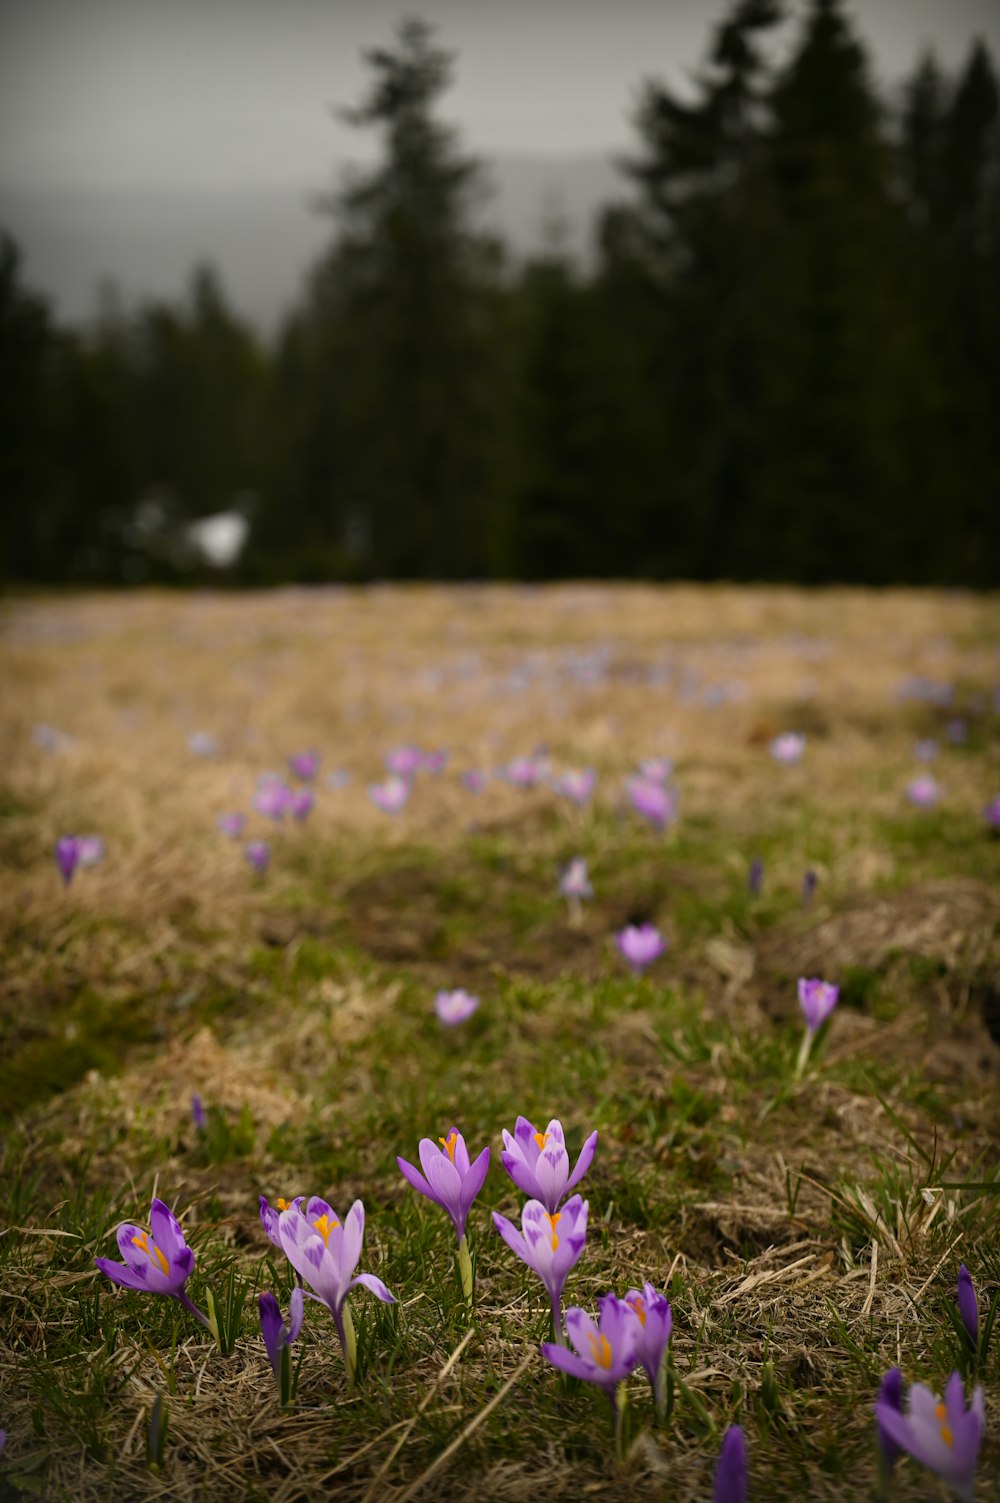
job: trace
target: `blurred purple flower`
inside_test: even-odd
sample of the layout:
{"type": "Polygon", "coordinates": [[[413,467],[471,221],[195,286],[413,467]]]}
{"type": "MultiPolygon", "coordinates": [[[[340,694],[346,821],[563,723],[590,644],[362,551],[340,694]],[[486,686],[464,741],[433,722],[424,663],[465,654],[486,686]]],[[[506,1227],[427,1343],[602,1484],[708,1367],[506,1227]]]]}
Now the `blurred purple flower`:
{"type": "Polygon", "coordinates": [[[665,1410],[664,1360],[672,1331],[672,1315],[670,1305],[666,1297],[655,1289],[651,1283],[645,1282],[642,1290],[631,1289],[625,1294],[624,1302],[634,1315],[639,1327],[635,1359],[645,1372],[652,1388],[656,1412],[662,1418],[665,1410]]]}
{"type": "Polygon", "coordinates": [[[193,1122],[196,1129],[200,1132],[204,1132],[207,1124],[206,1113],[200,1096],[197,1092],[193,1092],[191,1099],[191,1113],[193,1122]]]}
{"type": "Polygon", "coordinates": [[[424,765],[424,754],[420,748],[413,745],[406,745],[389,751],[384,760],[388,772],[404,779],[411,779],[424,765]]]}
{"type": "Polygon", "coordinates": [[[72,878],[80,858],[78,837],[72,836],[64,836],[57,841],[54,850],[55,861],[64,882],[68,886],[72,878]]]}
{"type": "Polygon", "coordinates": [[[639,764],[640,779],[650,782],[664,784],[668,782],[672,774],[674,767],[673,759],[667,757],[647,758],[639,764]]]}
{"type": "Polygon", "coordinates": [[[758,855],[750,863],[748,874],[748,889],[751,896],[755,897],[759,896],[762,888],[764,869],[763,859],[758,855]]]}
{"type": "Polygon", "coordinates": [[[910,781],[906,791],[908,800],[916,806],[922,808],[930,808],[937,802],[940,794],[939,786],[934,778],[928,774],[923,774],[910,781]]]}
{"type": "Polygon", "coordinates": [[[312,781],[317,775],[321,759],[319,753],[314,751],[308,751],[290,755],[288,761],[290,770],[293,775],[303,781],[312,781]]]}
{"type": "Polygon", "coordinates": [[[451,991],[438,991],[435,1000],[435,1009],[440,1022],[446,1026],[455,1026],[467,1020],[479,1007],[479,998],[470,994],[463,989],[456,989],[451,991]]]}
{"type": "Polygon", "coordinates": [[[232,813],[225,813],[218,816],[216,821],[218,829],[227,837],[234,840],[239,839],[243,834],[246,823],[246,818],[244,814],[237,812],[232,813]]]}
{"type": "Polygon", "coordinates": [[[808,909],[811,905],[818,883],[818,876],[814,870],[808,869],[804,875],[802,889],[802,907],[808,909]]]}
{"type": "Polygon", "coordinates": [[[623,957],[635,973],[639,975],[667,949],[667,942],[658,929],[651,923],[644,923],[640,925],[628,925],[616,935],[616,944],[623,957]]]}
{"type": "Polygon", "coordinates": [[[303,1197],[298,1197],[291,1202],[279,1197],[273,1208],[265,1196],[259,1194],[259,1214],[264,1231],[274,1246],[283,1251],[282,1245],[279,1233],[279,1219],[282,1212],[291,1208],[300,1209],[303,1197]]]}
{"type": "Polygon", "coordinates": [[[561,1344],[545,1342],[541,1346],[541,1354],[556,1367],[574,1377],[600,1385],[617,1411],[616,1391],[618,1384],[630,1374],[636,1364],[639,1326],[629,1307],[611,1292],[598,1300],[599,1319],[597,1323],[580,1307],[570,1307],[565,1314],[566,1330],[575,1352],[561,1344]]]}
{"type": "Polygon", "coordinates": [[[978,1344],[979,1334],[979,1315],[978,1302],[974,1286],[967,1267],[962,1263],[959,1267],[957,1286],[957,1302],[961,1320],[972,1347],[975,1351],[978,1344]]]}
{"type": "Polygon", "coordinates": [[[153,1199],[150,1209],[151,1233],[129,1223],[119,1224],[116,1234],[119,1249],[125,1261],[121,1264],[99,1256],[94,1263],[112,1282],[131,1290],[162,1294],[176,1299],[208,1329],[213,1330],[210,1321],[187,1297],[184,1287],[195,1266],[194,1252],[186,1245],[179,1222],[162,1200],[153,1199]]]}
{"type": "Polygon", "coordinates": [[[533,788],[540,782],[544,774],[544,759],[539,756],[521,756],[511,760],[502,771],[510,785],[521,788],[533,788]]]}
{"type": "Polygon", "coordinates": [[[941,1477],[965,1503],[972,1503],[976,1469],[985,1421],[984,1395],[981,1386],[975,1389],[970,1406],[966,1408],[963,1384],[959,1372],[952,1372],[942,1401],[925,1385],[917,1383],[910,1385],[905,1413],[881,1396],[875,1401],[874,1410],[880,1438],[893,1444],[941,1477]]]}
{"type": "Polygon", "coordinates": [[[771,740],[769,749],[773,758],[784,765],[792,765],[798,763],[803,757],[806,744],[806,736],[793,732],[785,732],[771,740]]]}
{"type": "Polygon", "coordinates": [[[202,757],[212,757],[218,749],[218,742],[212,735],[203,731],[197,731],[190,734],[187,738],[188,749],[195,755],[202,757]]]}
{"type": "Polygon", "coordinates": [[[448,752],[442,749],[436,750],[424,753],[421,762],[421,770],[436,776],[443,772],[448,763],[448,752]]]}
{"type": "Polygon", "coordinates": [[[839,986],[814,978],[798,978],[798,998],[809,1032],[814,1035],[836,1007],[839,996],[839,986]]]}
{"type": "Polygon", "coordinates": [[[293,818],[302,823],[307,819],[315,804],[315,795],[311,789],[304,789],[293,792],[289,807],[293,818]]]}
{"type": "Polygon", "coordinates": [[[593,888],[589,879],[586,860],[579,856],[571,859],[561,875],[559,882],[559,893],[566,898],[578,900],[593,897],[593,888]]]}
{"type": "Polygon", "coordinates": [[[627,783],[627,791],[633,809],[657,829],[663,829],[674,819],[677,809],[677,797],[676,792],[656,781],[635,776],[627,783]]]}
{"type": "Polygon", "coordinates": [[[549,1296],[555,1339],[561,1344],[563,1339],[560,1316],[561,1297],[566,1278],[581,1255],[586,1243],[588,1204],[578,1194],[566,1202],[560,1210],[550,1211],[537,1199],[528,1200],[522,1210],[522,1231],[518,1231],[507,1218],[494,1211],[492,1219],[497,1230],[511,1249],[541,1280],[549,1296]]]}
{"type": "Polygon", "coordinates": [[[302,1326],[304,1311],[304,1296],[302,1286],[297,1284],[291,1294],[288,1326],[284,1324],[277,1300],[271,1292],[264,1292],[259,1295],[258,1300],[262,1336],[273,1373],[280,1386],[282,1379],[281,1369],[284,1348],[291,1346],[298,1336],[302,1326]]]}
{"type": "Polygon", "coordinates": [[[466,771],[462,774],[461,781],[466,790],[471,792],[478,793],[484,788],[486,781],[486,775],[481,770],[471,769],[466,771]]]}
{"type": "Polygon", "coordinates": [[[586,804],[592,796],[596,783],[596,773],[591,769],[574,769],[566,772],[555,780],[554,791],[579,806],[586,804]]]}
{"type": "Polygon", "coordinates": [[[355,1274],[362,1247],[365,1215],[362,1200],[355,1200],[342,1223],[330,1205],[319,1197],[311,1197],[304,1213],[298,1200],[279,1214],[278,1231],[282,1248],[294,1270],[313,1291],[316,1298],[331,1311],[343,1351],[349,1382],[353,1383],[356,1366],[356,1344],[353,1327],[346,1301],[351,1288],[363,1286],[385,1303],[396,1303],[395,1299],[381,1279],[370,1273],[355,1274]]]}
{"type": "Polygon", "coordinates": [[[876,1436],[882,1468],[886,1474],[891,1472],[900,1453],[900,1448],[890,1436],[885,1432],[879,1419],[879,1406],[887,1407],[898,1414],[902,1415],[902,1405],[903,1383],[901,1371],[898,1367],[893,1367],[885,1373],[882,1380],[875,1409],[876,1419],[876,1436]]]}
{"type": "Polygon", "coordinates": [[[397,1164],[404,1177],[418,1192],[442,1207],[452,1220],[460,1244],[464,1238],[467,1215],[485,1180],[490,1161],[490,1149],[486,1146],[471,1164],[463,1135],[453,1125],[446,1136],[434,1142],[429,1138],[420,1139],[418,1151],[423,1174],[402,1157],[397,1157],[397,1164]]]}
{"type": "Polygon", "coordinates": [[[267,870],[270,852],[268,843],[264,841],[251,841],[246,844],[244,851],[245,858],[258,874],[263,875],[267,870]]]}
{"type": "Polygon", "coordinates": [[[105,843],[102,837],[96,834],[87,835],[78,837],[78,863],[81,868],[86,868],[96,865],[102,860],[106,853],[105,843]]]}
{"type": "Polygon", "coordinates": [[[286,813],[290,811],[295,795],[292,789],[274,774],[266,774],[260,779],[258,788],[252,801],[255,810],[265,816],[277,821],[283,819],[286,813]]]}
{"type": "Polygon", "coordinates": [[[998,794],[984,810],[984,817],[994,832],[1000,833],[1000,794],[998,794]]]}
{"type": "Polygon", "coordinates": [[[727,1428],[722,1440],[714,1478],[713,1503],[745,1503],[748,1494],[747,1451],[744,1433],[740,1426],[732,1425],[727,1428]]]}
{"type": "Polygon", "coordinates": [[[592,1131],[584,1143],[571,1173],[562,1124],[557,1118],[551,1120],[543,1133],[523,1116],[518,1116],[513,1136],[506,1130],[501,1131],[505,1149],[501,1155],[502,1165],[514,1184],[524,1193],[541,1202],[549,1212],[555,1212],[561,1200],[573,1190],[587,1172],[595,1154],[598,1135],[597,1130],[592,1131]]]}
{"type": "Polygon", "coordinates": [[[378,808],[389,814],[395,814],[401,811],[408,801],[412,787],[405,778],[397,774],[390,774],[383,782],[370,785],[368,790],[371,798],[378,808]]]}
{"type": "Polygon", "coordinates": [[[928,763],[936,759],[938,755],[938,746],[935,740],[925,739],[917,742],[914,747],[914,755],[917,760],[924,763],[928,763]]]}

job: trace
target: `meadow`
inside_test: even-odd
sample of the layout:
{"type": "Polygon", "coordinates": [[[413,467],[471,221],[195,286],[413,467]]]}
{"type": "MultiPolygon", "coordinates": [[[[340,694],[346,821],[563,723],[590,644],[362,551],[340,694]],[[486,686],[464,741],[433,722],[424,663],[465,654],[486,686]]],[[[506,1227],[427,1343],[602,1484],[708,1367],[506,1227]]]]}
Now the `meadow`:
{"type": "MultiPolygon", "coordinates": [[[[955,1312],[959,1264],[971,1271],[984,1324],[1000,1293],[1000,837],[983,812],[1000,793],[1000,599],[954,593],[579,586],[293,590],[256,596],[140,594],[9,599],[0,606],[0,912],[3,1146],[0,1173],[0,1498],[344,1500],[708,1499],[723,1431],[739,1423],[747,1439],[751,1498],[825,1500],[879,1496],[873,1403],[887,1368],[941,1391],[954,1368],[986,1394],[976,1499],[1000,1499],[1000,1333],[972,1353],[955,1312]],[[501,1134],[519,1115],[564,1125],[571,1161],[596,1128],[596,1155],[578,1190],[590,1204],[586,1248],[566,1279],[563,1308],[650,1283],[669,1297],[673,1319],[662,1421],[640,1372],[631,1376],[617,1452],[605,1394],[556,1371],[538,1351],[552,1330],[546,1291],[495,1231],[491,1211],[519,1222],[522,1197],[500,1166],[501,1134]],[[349,1387],[330,1311],[310,1300],[292,1353],[298,1393],[283,1407],[261,1336],[256,1296],[270,1289],[287,1312],[294,1275],[257,1215],[259,1196],[365,1202],[364,1268],[385,1282],[397,1303],[351,1293],[359,1372],[349,1387]],[[116,1225],[147,1226],[153,1196],[176,1212],[197,1262],[187,1293],[222,1308],[225,1350],[174,1299],[115,1288],[93,1261],[116,1256],[116,1225]],[[455,1126],[492,1164],[467,1221],[476,1292],[463,1299],[449,1217],[407,1185],[396,1164],[455,1126]],[[644,760],[671,759],[676,813],[659,829],[634,809],[627,783],[644,760]],[[369,796],[395,749],[444,750],[443,767],[417,770],[402,808],[387,814],[369,796]],[[836,983],[840,999],[799,1071],[801,977],[836,983]],[[316,795],[307,817],[272,819],[253,806],[268,772],[316,795]],[[614,936],[640,923],[656,924],[668,948],[639,975],[625,964],[614,936]],[[59,838],[95,833],[105,851],[64,883],[52,855],[59,838]],[[573,915],[558,882],[571,859],[583,856],[594,892],[573,915]],[[480,1000],[468,1020],[445,1027],[435,995],[460,987],[480,1000]],[[556,786],[567,769],[593,769],[594,793],[579,805],[556,786]],[[309,784],[291,774],[287,758],[314,749],[321,759],[309,784]],[[805,736],[799,761],[778,761],[775,738],[805,736]],[[516,786],[512,761],[537,759],[535,786],[516,786]],[[246,841],[268,842],[266,872],[246,860],[246,841]],[[239,839],[217,828],[227,812],[247,815],[239,839]]],[[[891,1481],[898,1500],[946,1498],[945,1484],[903,1457],[891,1481]]]]}

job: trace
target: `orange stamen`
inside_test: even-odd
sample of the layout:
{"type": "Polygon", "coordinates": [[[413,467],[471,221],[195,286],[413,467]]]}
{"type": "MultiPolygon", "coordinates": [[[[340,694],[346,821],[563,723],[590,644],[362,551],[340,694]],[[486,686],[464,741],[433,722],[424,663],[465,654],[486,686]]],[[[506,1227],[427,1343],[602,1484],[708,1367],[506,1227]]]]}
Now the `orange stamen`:
{"type": "Polygon", "coordinates": [[[136,1236],[132,1238],[132,1243],[147,1255],[151,1262],[157,1263],[165,1276],[169,1274],[169,1263],[162,1251],[155,1244],[151,1249],[148,1243],[147,1233],[141,1232],[136,1236]]]}
{"type": "Polygon", "coordinates": [[[942,1422],[946,1419],[947,1413],[946,1407],[943,1402],[939,1402],[935,1408],[935,1414],[937,1419],[942,1422]]]}
{"type": "Polygon", "coordinates": [[[549,1133],[537,1132],[533,1135],[540,1152],[544,1149],[550,1135],[549,1133]]]}
{"type": "Polygon", "coordinates": [[[325,1245],[329,1247],[329,1236],[332,1230],[339,1226],[339,1222],[335,1219],[330,1219],[325,1212],[322,1216],[312,1223],[314,1227],[320,1234],[323,1238],[325,1245]]]}
{"type": "Polygon", "coordinates": [[[603,1335],[595,1335],[589,1332],[588,1337],[592,1355],[592,1359],[597,1365],[606,1370],[610,1369],[612,1362],[612,1350],[607,1337],[603,1335]]]}
{"type": "Polygon", "coordinates": [[[549,1222],[552,1236],[552,1247],[553,1251],[558,1250],[559,1239],[555,1229],[556,1225],[561,1218],[562,1214],[561,1212],[550,1214],[546,1212],[544,1215],[549,1222]]]}
{"type": "Polygon", "coordinates": [[[941,1437],[947,1447],[951,1448],[954,1442],[952,1433],[947,1425],[941,1425],[940,1430],[941,1437]]]}
{"type": "Polygon", "coordinates": [[[641,1325],[644,1327],[646,1323],[646,1313],[642,1296],[637,1295],[627,1302],[640,1321],[641,1325]]]}
{"type": "Polygon", "coordinates": [[[438,1141],[442,1146],[443,1150],[447,1153],[451,1162],[454,1163],[454,1159],[457,1139],[457,1133],[454,1129],[449,1135],[447,1140],[439,1137],[438,1141]]]}
{"type": "Polygon", "coordinates": [[[283,1198],[279,1197],[276,1202],[277,1207],[281,1212],[291,1208],[291,1203],[283,1198]]]}

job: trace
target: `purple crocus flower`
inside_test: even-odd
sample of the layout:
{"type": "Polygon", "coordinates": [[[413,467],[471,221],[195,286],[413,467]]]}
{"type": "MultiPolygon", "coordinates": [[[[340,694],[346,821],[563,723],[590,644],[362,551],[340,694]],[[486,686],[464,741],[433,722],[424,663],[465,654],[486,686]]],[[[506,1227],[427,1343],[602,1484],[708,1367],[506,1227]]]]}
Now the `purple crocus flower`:
{"type": "Polygon", "coordinates": [[[385,758],[385,765],[388,772],[402,779],[412,779],[423,766],[425,753],[418,747],[413,745],[406,745],[390,751],[385,758]]]}
{"type": "Polygon", "coordinates": [[[369,795],[378,808],[389,814],[396,814],[404,807],[410,796],[411,784],[403,777],[393,772],[383,782],[369,785],[369,795]]]}
{"type": "Polygon", "coordinates": [[[769,749],[773,758],[784,765],[793,765],[799,762],[803,757],[806,744],[806,739],[805,735],[793,732],[785,732],[772,739],[769,749]]]}
{"type": "Polygon", "coordinates": [[[798,999],[804,1015],[808,1031],[814,1035],[834,1009],[839,997],[839,986],[815,978],[798,978],[798,999]]]}
{"type": "Polygon", "coordinates": [[[494,1211],[492,1219],[497,1230],[511,1249],[541,1280],[549,1296],[556,1342],[562,1343],[560,1308],[563,1286],[570,1271],[582,1254],[586,1241],[588,1205],[576,1194],[558,1210],[549,1210],[537,1199],[529,1199],[522,1209],[522,1231],[518,1231],[507,1218],[494,1211]]]}
{"type": "Polygon", "coordinates": [[[903,1378],[899,1367],[893,1367],[885,1373],[882,1380],[875,1408],[876,1418],[876,1435],[882,1469],[887,1474],[891,1473],[900,1453],[900,1448],[884,1430],[878,1418],[880,1406],[887,1407],[901,1416],[902,1412],[903,1378]]]}
{"type": "Polygon", "coordinates": [[[818,883],[818,876],[814,870],[808,869],[805,873],[803,878],[802,893],[802,902],[803,908],[808,909],[811,905],[818,883]]]}
{"type": "Polygon", "coordinates": [[[482,771],[475,769],[471,769],[466,771],[462,774],[461,781],[464,788],[468,791],[476,793],[480,792],[484,788],[486,781],[486,775],[482,771]]]}
{"type": "Polygon", "coordinates": [[[571,1173],[561,1121],[551,1119],[543,1133],[523,1116],[518,1116],[513,1136],[503,1129],[504,1150],[500,1156],[503,1167],[516,1186],[524,1193],[541,1202],[548,1212],[554,1213],[565,1196],[573,1190],[589,1169],[595,1153],[598,1134],[595,1129],[586,1140],[571,1173]]]}
{"type": "Polygon", "coordinates": [[[629,925],[616,935],[616,942],[620,953],[635,973],[639,975],[667,949],[667,942],[658,929],[649,922],[641,925],[629,925]]]}
{"type": "Polygon", "coordinates": [[[677,806],[677,797],[675,792],[657,781],[641,777],[636,777],[629,780],[627,787],[628,795],[633,808],[655,828],[662,831],[675,817],[677,806]]]}
{"type": "Polygon", "coordinates": [[[291,1202],[279,1197],[276,1202],[276,1206],[272,1207],[265,1196],[259,1195],[259,1214],[264,1231],[273,1245],[281,1251],[284,1251],[279,1232],[279,1222],[281,1213],[291,1208],[300,1209],[303,1197],[298,1197],[291,1202]]]}
{"type": "Polygon", "coordinates": [[[959,1267],[957,1286],[957,1302],[961,1320],[973,1350],[978,1346],[979,1332],[979,1315],[978,1302],[974,1286],[967,1267],[962,1263],[959,1267]]]}
{"type": "Polygon", "coordinates": [[[290,771],[296,777],[303,781],[311,781],[316,777],[320,763],[320,754],[314,751],[308,751],[290,755],[288,759],[290,771]]]}
{"type": "Polygon", "coordinates": [[[264,841],[252,841],[247,843],[244,849],[245,858],[257,873],[262,875],[266,872],[269,861],[269,844],[264,841]]]}
{"type": "Polygon", "coordinates": [[[81,868],[86,868],[96,865],[102,860],[106,853],[105,843],[102,837],[96,834],[90,834],[78,837],[78,863],[81,868]]]}
{"type": "Polygon", "coordinates": [[[639,772],[642,779],[649,782],[665,784],[671,776],[674,768],[673,760],[668,757],[658,757],[647,759],[640,763],[639,772]]]}
{"type": "Polygon", "coordinates": [[[970,1406],[966,1408],[962,1378],[956,1370],[947,1381],[943,1402],[924,1384],[914,1383],[909,1389],[905,1414],[881,1397],[875,1402],[874,1411],[880,1435],[940,1476],[965,1503],[972,1503],[975,1475],[985,1418],[984,1396],[981,1386],[975,1389],[970,1406]]]}
{"type": "Polygon", "coordinates": [[[934,806],[938,800],[940,795],[939,786],[933,776],[925,773],[909,781],[906,792],[909,802],[920,808],[929,808],[934,806]]]}
{"type": "Polygon", "coordinates": [[[764,866],[762,857],[758,856],[751,861],[748,873],[748,889],[751,896],[756,897],[760,895],[763,879],[764,866]]]}
{"type": "Polygon", "coordinates": [[[634,1313],[639,1329],[636,1350],[636,1360],[643,1368],[651,1385],[657,1414],[662,1418],[665,1409],[664,1360],[672,1331],[672,1315],[669,1301],[649,1283],[645,1282],[641,1291],[632,1288],[626,1293],[624,1303],[634,1313]]]}
{"type": "Polygon", "coordinates": [[[523,788],[534,788],[541,780],[544,773],[544,760],[537,756],[523,756],[512,759],[506,766],[504,770],[504,775],[509,783],[516,787],[523,788]]]}
{"type": "Polygon", "coordinates": [[[995,833],[1000,833],[1000,795],[999,793],[983,811],[985,819],[995,833]]]}
{"type": "Polygon", "coordinates": [[[490,1163],[490,1149],[486,1146],[471,1164],[463,1135],[452,1125],[447,1135],[436,1142],[427,1137],[420,1140],[418,1151],[423,1173],[401,1157],[397,1157],[397,1164],[404,1177],[417,1191],[443,1208],[452,1219],[459,1242],[464,1239],[467,1215],[484,1182],[490,1163]]]}
{"type": "Polygon", "coordinates": [[[219,830],[227,837],[234,840],[239,839],[243,834],[246,823],[246,816],[239,812],[219,814],[216,822],[219,830]]]}
{"type": "Polygon", "coordinates": [[[745,1503],[748,1494],[747,1451],[744,1433],[740,1426],[734,1425],[728,1427],[723,1437],[715,1471],[713,1491],[713,1503],[745,1503]]]}
{"type": "Polygon", "coordinates": [[[291,807],[295,794],[282,780],[273,774],[268,774],[261,779],[253,800],[253,806],[260,814],[277,821],[282,820],[291,807]]]}
{"type": "Polygon", "coordinates": [[[362,1247],[365,1214],[360,1198],[352,1204],[343,1224],[330,1205],[319,1197],[311,1197],[304,1214],[298,1201],[279,1213],[278,1231],[283,1251],[297,1274],[314,1292],[314,1297],[327,1306],[333,1317],[344,1355],[349,1382],[353,1383],[356,1366],[356,1342],[347,1299],[350,1289],[362,1285],[384,1302],[395,1303],[395,1298],[377,1276],[367,1273],[355,1274],[362,1247]]]}
{"type": "Polygon", "coordinates": [[[179,1222],[163,1201],[153,1198],[150,1209],[150,1233],[131,1223],[122,1223],[117,1227],[116,1237],[124,1262],[118,1263],[98,1256],[94,1263],[112,1282],[128,1289],[161,1294],[175,1298],[208,1329],[213,1330],[208,1317],[195,1307],[185,1293],[185,1285],[195,1266],[194,1252],[186,1245],[179,1222]]]}
{"type": "Polygon", "coordinates": [[[284,1375],[283,1370],[288,1364],[285,1352],[297,1338],[302,1326],[304,1310],[304,1296],[302,1286],[297,1284],[291,1293],[289,1321],[285,1326],[277,1299],[271,1292],[260,1293],[258,1300],[262,1336],[270,1365],[280,1389],[283,1404],[289,1401],[290,1375],[284,1375]]]}
{"type": "Polygon", "coordinates": [[[54,850],[55,860],[65,885],[69,885],[79,861],[79,839],[74,836],[64,836],[57,841],[54,850]]]}
{"type": "Polygon", "coordinates": [[[435,1001],[435,1010],[440,1022],[446,1026],[455,1026],[467,1020],[478,1009],[480,999],[460,988],[449,991],[438,991],[435,1001]]]}
{"type": "Polygon", "coordinates": [[[430,774],[436,776],[441,774],[447,766],[448,758],[448,752],[443,749],[423,753],[421,763],[421,769],[430,774]]]}
{"type": "Polygon", "coordinates": [[[191,1099],[191,1112],[194,1125],[197,1131],[204,1132],[207,1125],[207,1119],[203,1104],[199,1093],[193,1092],[191,1099]]]}
{"type": "Polygon", "coordinates": [[[589,879],[586,859],[578,856],[571,859],[559,879],[559,893],[566,898],[578,900],[593,897],[593,888],[589,879]]]}
{"type": "Polygon", "coordinates": [[[575,1352],[560,1344],[546,1342],[541,1345],[542,1355],[556,1367],[574,1377],[598,1384],[605,1392],[616,1411],[616,1387],[636,1366],[639,1327],[629,1307],[611,1292],[598,1300],[599,1319],[597,1323],[580,1307],[570,1307],[565,1314],[566,1330],[575,1352]]]}
{"type": "Polygon", "coordinates": [[[292,817],[299,822],[303,822],[307,819],[315,804],[315,796],[311,789],[302,789],[292,793],[289,807],[292,817]]]}
{"type": "Polygon", "coordinates": [[[554,791],[579,806],[586,804],[592,795],[596,784],[596,773],[591,769],[574,769],[566,772],[554,782],[554,791]]]}

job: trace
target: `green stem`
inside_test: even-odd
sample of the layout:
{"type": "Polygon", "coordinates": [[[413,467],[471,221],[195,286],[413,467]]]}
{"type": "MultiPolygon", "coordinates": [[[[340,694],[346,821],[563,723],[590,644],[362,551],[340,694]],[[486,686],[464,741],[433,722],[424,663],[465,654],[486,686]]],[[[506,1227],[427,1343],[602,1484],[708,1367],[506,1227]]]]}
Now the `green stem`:
{"type": "Polygon", "coordinates": [[[463,1295],[467,1305],[471,1307],[473,1300],[473,1273],[471,1257],[466,1236],[463,1234],[459,1244],[458,1253],[458,1259],[463,1295]]]}
{"type": "Polygon", "coordinates": [[[342,1340],[349,1388],[354,1388],[357,1365],[357,1346],[356,1335],[349,1305],[345,1300],[341,1310],[342,1340]]]}
{"type": "Polygon", "coordinates": [[[814,1035],[807,1026],[804,1033],[795,1067],[794,1078],[799,1081],[802,1077],[810,1052],[814,1035]]]}

